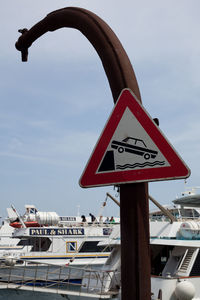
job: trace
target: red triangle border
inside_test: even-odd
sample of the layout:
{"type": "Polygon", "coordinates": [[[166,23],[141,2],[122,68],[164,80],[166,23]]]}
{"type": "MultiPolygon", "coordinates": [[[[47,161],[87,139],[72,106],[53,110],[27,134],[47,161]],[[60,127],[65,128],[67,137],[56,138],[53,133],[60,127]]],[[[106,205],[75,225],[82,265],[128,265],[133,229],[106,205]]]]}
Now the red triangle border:
{"type": "Polygon", "coordinates": [[[111,185],[122,184],[136,182],[141,182],[163,180],[178,179],[187,178],[190,174],[190,170],[164,136],[162,132],[137,99],[136,97],[130,89],[124,89],[121,93],[97,143],[89,160],[81,177],[79,183],[81,187],[89,187],[111,185]],[[138,121],[168,161],[171,166],[135,170],[115,171],[108,171],[104,173],[96,173],[105,154],[107,148],[123,115],[125,110],[128,107],[138,121]]]}

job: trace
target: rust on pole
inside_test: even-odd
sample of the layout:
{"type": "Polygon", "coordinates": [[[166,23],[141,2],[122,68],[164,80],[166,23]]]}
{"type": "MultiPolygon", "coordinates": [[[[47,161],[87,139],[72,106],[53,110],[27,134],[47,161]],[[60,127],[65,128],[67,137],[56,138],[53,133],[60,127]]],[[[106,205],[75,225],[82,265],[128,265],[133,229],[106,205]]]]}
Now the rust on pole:
{"type": "MultiPolygon", "coordinates": [[[[103,20],[93,13],[82,8],[68,7],[53,12],[49,14],[42,20],[33,26],[30,30],[24,29],[19,31],[23,34],[16,43],[16,47],[22,54],[22,60],[26,62],[28,55],[28,49],[34,41],[47,32],[56,30],[60,28],[67,27],[78,29],[91,43],[96,50],[100,58],[107,76],[112,93],[114,104],[123,88],[129,88],[133,91],[139,100],[141,101],[139,89],[133,68],[127,55],[119,40],[112,30],[103,20]]],[[[121,233],[121,260],[122,300],[132,299],[139,300],[143,300],[150,299],[150,262],[149,239],[149,222],[148,199],[148,183],[140,183],[138,184],[124,184],[120,186],[120,211],[121,233]]]]}

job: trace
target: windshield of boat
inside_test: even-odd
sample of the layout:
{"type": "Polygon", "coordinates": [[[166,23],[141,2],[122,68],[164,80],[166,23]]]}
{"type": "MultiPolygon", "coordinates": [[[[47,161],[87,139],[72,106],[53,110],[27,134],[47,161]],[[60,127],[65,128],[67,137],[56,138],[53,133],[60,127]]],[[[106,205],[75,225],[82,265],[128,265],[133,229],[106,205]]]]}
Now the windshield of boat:
{"type": "MultiPolygon", "coordinates": [[[[174,207],[175,208],[167,208],[174,217],[176,217],[177,221],[179,219],[199,219],[200,217],[200,210],[195,208],[190,208],[182,207],[178,208],[174,207]]],[[[167,221],[170,219],[166,216],[165,216],[163,212],[159,211],[153,211],[155,212],[151,212],[149,216],[151,221],[167,221]]]]}

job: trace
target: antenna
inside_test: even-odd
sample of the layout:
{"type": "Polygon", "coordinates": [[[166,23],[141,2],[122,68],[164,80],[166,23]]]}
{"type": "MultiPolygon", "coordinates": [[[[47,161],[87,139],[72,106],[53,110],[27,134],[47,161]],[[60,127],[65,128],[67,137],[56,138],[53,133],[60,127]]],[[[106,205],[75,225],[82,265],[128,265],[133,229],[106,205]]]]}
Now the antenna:
{"type": "Polygon", "coordinates": [[[80,205],[77,205],[77,215],[79,218],[80,214],[80,205]]]}

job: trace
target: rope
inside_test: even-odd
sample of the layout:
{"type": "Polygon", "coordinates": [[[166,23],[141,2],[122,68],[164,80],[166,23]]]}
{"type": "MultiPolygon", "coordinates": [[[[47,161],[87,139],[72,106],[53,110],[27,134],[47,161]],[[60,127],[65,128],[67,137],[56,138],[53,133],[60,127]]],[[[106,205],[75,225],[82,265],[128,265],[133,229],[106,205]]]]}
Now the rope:
{"type": "MultiPolygon", "coordinates": [[[[88,237],[90,232],[91,232],[92,228],[93,228],[98,224],[102,224],[97,221],[99,220],[100,220],[101,217],[104,209],[107,204],[108,197],[106,194],[105,200],[102,204],[100,208],[98,215],[97,213],[97,218],[94,219],[96,220],[94,220],[89,228],[88,234],[87,234],[83,240],[82,244],[86,241],[88,237]],[[98,218],[98,220],[96,219],[98,218]]],[[[77,252],[72,254],[73,258],[71,260],[70,258],[70,263],[68,265],[74,261],[76,257],[79,254],[78,250],[77,252]]],[[[96,259],[97,259],[98,253],[97,253],[95,257],[91,260],[91,262],[85,265],[85,268],[87,268],[91,263],[92,262],[96,259]]],[[[107,245],[103,250],[102,252],[104,252],[106,248],[107,249],[109,245],[107,245]]],[[[102,223],[103,225],[103,221],[102,219],[102,223]]]]}

